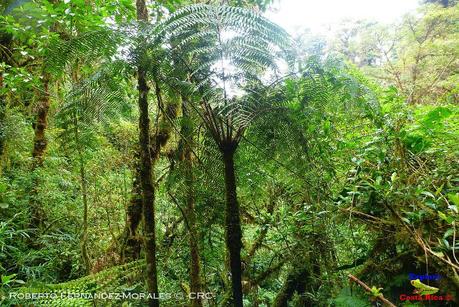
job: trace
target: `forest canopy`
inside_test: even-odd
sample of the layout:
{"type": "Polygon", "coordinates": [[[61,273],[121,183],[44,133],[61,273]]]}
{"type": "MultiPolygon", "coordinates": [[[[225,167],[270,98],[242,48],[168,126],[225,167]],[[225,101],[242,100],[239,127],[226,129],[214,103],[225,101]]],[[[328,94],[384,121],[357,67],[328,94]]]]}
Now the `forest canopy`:
{"type": "Polygon", "coordinates": [[[459,235],[456,230],[459,212],[459,1],[432,0],[419,2],[418,9],[389,24],[371,20],[343,20],[329,36],[307,30],[290,33],[266,17],[275,0],[165,0],[1,0],[0,7],[0,306],[13,306],[457,306],[459,299],[459,235]]]}

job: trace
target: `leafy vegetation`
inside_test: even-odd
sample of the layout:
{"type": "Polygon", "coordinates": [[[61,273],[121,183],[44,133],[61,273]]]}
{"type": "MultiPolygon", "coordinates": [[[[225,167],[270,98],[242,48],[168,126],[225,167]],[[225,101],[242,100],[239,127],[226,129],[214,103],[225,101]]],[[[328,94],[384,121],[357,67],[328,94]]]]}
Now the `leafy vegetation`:
{"type": "Polygon", "coordinates": [[[31,305],[42,306],[373,306],[392,303],[398,306],[423,306],[423,301],[402,300],[402,296],[431,293],[449,298],[430,305],[456,306],[459,287],[459,243],[456,225],[459,221],[459,56],[459,5],[454,1],[427,1],[397,24],[387,25],[365,21],[343,23],[336,37],[293,36],[262,16],[272,1],[197,1],[175,0],[157,2],[122,0],[66,1],[40,0],[32,1],[2,1],[0,8],[0,293],[1,306],[31,305]],[[439,280],[409,280],[409,274],[441,276],[439,280]]]}

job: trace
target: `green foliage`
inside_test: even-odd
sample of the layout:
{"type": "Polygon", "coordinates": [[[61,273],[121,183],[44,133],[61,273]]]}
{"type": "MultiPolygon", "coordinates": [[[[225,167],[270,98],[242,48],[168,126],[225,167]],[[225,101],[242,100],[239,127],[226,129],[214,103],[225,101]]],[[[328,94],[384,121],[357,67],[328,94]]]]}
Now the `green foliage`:
{"type": "Polygon", "coordinates": [[[444,8],[439,6],[427,5],[420,8],[418,14],[407,15],[400,24],[394,24],[389,26],[372,22],[361,21],[344,24],[336,39],[332,44],[335,50],[360,67],[375,79],[384,84],[396,86],[409,103],[435,104],[439,102],[454,103],[458,101],[457,92],[457,76],[456,71],[458,63],[458,19],[459,7],[457,3],[450,2],[450,7],[444,8]]]}
{"type": "MultiPolygon", "coordinates": [[[[35,283],[28,287],[14,288],[14,295],[9,294],[8,299],[3,301],[7,306],[11,306],[22,301],[21,299],[16,299],[30,295],[41,293],[41,297],[34,297],[28,301],[45,306],[92,306],[95,304],[106,302],[107,298],[100,293],[123,293],[126,298],[136,294],[137,285],[134,281],[138,279],[144,269],[145,265],[145,261],[137,261],[110,268],[100,272],[67,282],[56,284],[49,284],[35,283]]],[[[11,282],[24,283],[19,280],[14,280],[15,274],[7,276],[2,276],[2,288],[11,282]]],[[[130,299],[135,303],[136,299],[130,299]]],[[[124,302],[121,299],[120,303],[124,302]]]]}
{"type": "Polygon", "coordinates": [[[371,295],[375,297],[379,297],[377,296],[381,295],[381,290],[384,288],[378,288],[374,286],[371,289],[371,295]]]}
{"type": "MultiPolygon", "coordinates": [[[[270,306],[275,302],[299,306],[369,306],[382,289],[374,287],[370,296],[357,287],[349,288],[346,277],[348,271],[371,285],[382,285],[385,296],[399,306],[399,294],[413,291],[407,273],[440,273],[444,279],[428,285],[442,293],[456,293],[459,282],[454,274],[459,241],[456,233],[459,220],[459,109],[457,105],[457,5],[422,7],[419,15],[406,16],[398,27],[367,22],[344,24],[339,42],[330,44],[307,33],[303,38],[306,46],[295,46],[286,32],[248,7],[264,10],[271,1],[225,1],[234,6],[219,6],[220,1],[184,6],[197,1],[175,0],[149,3],[150,23],[135,23],[134,1],[77,1],[14,1],[0,17],[0,80],[0,265],[2,305],[22,305],[26,301],[9,297],[9,293],[29,294],[39,292],[58,295],[56,299],[41,298],[33,303],[45,306],[144,306],[144,300],[112,300],[60,297],[67,292],[143,294],[145,262],[122,259],[121,247],[131,219],[129,210],[138,196],[138,120],[135,76],[139,67],[145,70],[148,81],[152,143],[163,137],[162,132],[168,130],[168,142],[161,148],[154,170],[159,292],[184,294],[184,299],[163,302],[164,306],[188,305],[191,254],[189,242],[197,242],[205,290],[215,296],[205,304],[225,306],[230,298],[230,279],[225,246],[225,187],[221,149],[214,141],[219,131],[223,140],[239,128],[239,145],[235,160],[243,233],[244,305],[270,306]],[[42,166],[36,168],[31,155],[46,82],[50,99],[45,135],[48,142],[42,166]],[[44,215],[43,226],[31,226],[31,203],[39,203],[44,215]],[[84,228],[87,232],[88,255],[91,271],[87,273],[81,247],[84,228]],[[189,225],[192,212],[196,220],[196,234],[191,235],[189,225]],[[83,218],[85,203],[88,209],[86,229],[83,218]],[[192,152],[185,158],[184,147],[192,152]],[[192,199],[194,212],[188,211],[192,199]]],[[[141,222],[134,238],[140,245],[144,236],[141,222]]]]}
{"type": "Polygon", "coordinates": [[[356,294],[352,295],[351,290],[350,288],[344,288],[340,293],[333,301],[334,305],[338,307],[349,307],[353,306],[357,307],[364,307],[371,306],[370,302],[360,297],[356,294]]]}

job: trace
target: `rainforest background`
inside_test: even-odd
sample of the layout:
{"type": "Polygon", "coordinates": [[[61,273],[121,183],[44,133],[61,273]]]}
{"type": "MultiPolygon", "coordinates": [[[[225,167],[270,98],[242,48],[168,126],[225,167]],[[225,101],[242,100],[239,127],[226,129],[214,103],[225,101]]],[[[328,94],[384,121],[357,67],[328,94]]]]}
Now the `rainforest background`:
{"type": "Polygon", "coordinates": [[[368,20],[344,21],[333,35],[325,36],[306,31],[290,34],[262,16],[273,5],[270,0],[189,1],[185,0],[53,0],[15,1],[0,1],[0,306],[382,306],[388,300],[397,306],[457,306],[459,291],[458,259],[459,185],[459,8],[456,0],[422,1],[418,9],[389,25],[368,20]],[[421,282],[437,289],[436,295],[449,296],[451,301],[403,301],[401,294],[412,295],[414,289],[408,274],[438,274],[441,279],[421,282]],[[116,299],[73,297],[67,293],[123,293],[127,297],[116,299]],[[164,299],[140,298],[134,294],[147,294],[164,299]],[[25,298],[40,292],[44,297],[25,298]]]}

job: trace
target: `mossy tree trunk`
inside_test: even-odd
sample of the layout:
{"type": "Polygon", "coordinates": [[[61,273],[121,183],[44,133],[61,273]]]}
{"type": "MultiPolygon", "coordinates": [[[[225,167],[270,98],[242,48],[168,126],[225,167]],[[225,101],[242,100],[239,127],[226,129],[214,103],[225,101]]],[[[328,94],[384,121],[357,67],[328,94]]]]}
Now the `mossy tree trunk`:
{"type": "MultiPolygon", "coordinates": [[[[0,177],[3,170],[3,157],[5,149],[5,137],[6,139],[5,130],[5,121],[7,106],[7,91],[4,87],[4,80],[3,69],[0,72],[0,177]]],[[[11,61],[10,52],[12,41],[12,35],[9,33],[0,33],[0,46],[3,46],[0,49],[0,62],[10,65],[12,64],[11,61]]]]}
{"type": "Polygon", "coordinates": [[[83,212],[83,227],[81,235],[80,244],[83,261],[87,275],[91,270],[91,265],[88,253],[87,245],[88,241],[88,191],[86,177],[86,169],[82,149],[83,145],[80,141],[80,135],[79,131],[78,118],[77,114],[74,114],[74,130],[75,144],[77,149],[80,175],[81,186],[82,190],[83,212]]]}
{"type": "MultiPolygon", "coordinates": [[[[155,196],[155,192],[152,180],[152,163],[150,155],[150,140],[149,136],[150,124],[148,113],[148,95],[149,89],[146,80],[146,73],[142,68],[138,68],[138,84],[139,96],[138,100],[139,108],[139,132],[141,159],[141,180],[144,228],[144,240],[146,260],[146,278],[148,291],[152,296],[157,297],[158,292],[156,258],[155,212],[154,207],[155,196]]],[[[159,306],[159,301],[152,298],[149,302],[149,306],[159,306]]]]}
{"type": "MultiPolygon", "coordinates": [[[[43,166],[44,158],[48,142],[45,133],[48,126],[48,114],[50,106],[49,81],[50,76],[44,72],[42,82],[42,89],[41,89],[38,103],[36,120],[34,124],[34,135],[32,157],[32,173],[43,166]]],[[[40,202],[38,199],[38,187],[39,183],[38,176],[34,176],[32,184],[30,208],[31,220],[30,224],[31,228],[41,229],[44,221],[44,211],[40,202]]]]}
{"type": "Polygon", "coordinates": [[[48,126],[48,114],[50,105],[49,84],[49,76],[44,73],[42,85],[43,84],[42,90],[39,100],[37,108],[37,112],[36,121],[34,125],[34,136],[32,158],[33,156],[33,169],[43,166],[44,156],[48,143],[45,134],[45,132],[48,126]]]}
{"type": "Polygon", "coordinates": [[[273,304],[273,307],[288,307],[288,301],[290,300],[302,281],[308,279],[309,271],[304,268],[294,268],[288,275],[286,280],[280,291],[277,295],[273,304]]]}
{"type": "MultiPolygon", "coordinates": [[[[5,128],[6,107],[6,95],[2,92],[0,92],[0,176],[1,176],[3,169],[3,157],[5,145],[5,128]]],[[[4,73],[0,72],[0,91],[3,91],[3,74],[4,73]]]]}
{"type": "MultiPolygon", "coordinates": [[[[123,232],[120,237],[121,243],[121,249],[120,251],[122,262],[139,259],[140,249],[138,234],[138,228],[142,216],[141,165],[140,150],[137,150],[134,158],[135,162],[134,171],[134,177],[132,185],[131,199],[126,210],[126,224],[123,232]]],[[[177,116],[177,105],[172,103],[168,104],[165,111],[161,97],[158,100],[158,107],[163,114],[160,119],[156,133],[153,135],[149,134],[149,154],[151,162],[151,169],[153,170],[157,160],[160,158],[161,149],[166,145],[171,135],[171,126],[170,122],[174,120],[177,116]]],[[[157,80],[155,81],[156,96],[162,95],[157,80]]]]}
{"type": "MultiPolygon", "coordinates": [[[[149,89],[146,78],[147,72],[140,64],[137,73],[138,89],[139,95],[138,99],[139,115],[139,137],[141,168],[141,180],[143,212],[144,228],[144,241],[146,261],[146,277],[147,289],[149,293],[153,298],[148,301],[148,306],[159,306],[159,301],[154,297],[158,297],[156,254],[155,216],[154,202],[155,200],[155,192],[152,177],[153,168],[150,153],[150,121],[148,111],[148,97],[149,89]]],[[[136,0],[136,5],[137,19],[144,22],[148,22],[148,13],[145,0],[136,0]]]]}
{"type": "Polygon", "coordinates": [[[138,227],[140,224],[142,217],[142,201],[140,161],[140,157],[139,150],[137,150],[134,159],[134,175],[130,199],[126,209],[126,223],[123,232],[120,237],[121,242],[120,247],[121,262],[124,263],[139,259],[141,246],[141,241],[138,236],[138,227]]]}
{"type": "MultiPolygon", "coordinates": [[[[195,195],[194,184],[193,165],[192,152],[193,140],[194,142],[191,120],[187,111],[186,100],[183,99],[182,105],[183,121],[182,130],[181,132],[184,138],[182,141],[183,157],[185,164],[185,172],[187,215],[187,224],[189,232],[190,267],[190,292],[194,293],[198,293],[202,291],[202,285],[200,259],[199,245],[199,234],[197,230],[197,222],[195,208],[195,195]]],[[[191,306],[194,307],[202,306],[202,301],[199,297],[191,300],[191,306]]]]}
{"type": "MultiPolygon", "coordinates": [[[[296,293],[300,296],[298,304],[302,306],[314,306],[318,304],[311,297],[302,295],[307,291],[316,291],[321,284],[316,281],[319,281],[321,272],[320,269],[319,258],[310,258],[306,255],[303,257],[298,257],[292,264],[292,268],[288,274],[283,286],[277,295],[273,304],[273,307],[287,307],[294,294],[296,293]]],[[[297,255],[303,254],[300,250],[297,255]]],[[[320,257],[320,251],[318,256],[320,257]]]]}

